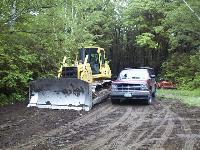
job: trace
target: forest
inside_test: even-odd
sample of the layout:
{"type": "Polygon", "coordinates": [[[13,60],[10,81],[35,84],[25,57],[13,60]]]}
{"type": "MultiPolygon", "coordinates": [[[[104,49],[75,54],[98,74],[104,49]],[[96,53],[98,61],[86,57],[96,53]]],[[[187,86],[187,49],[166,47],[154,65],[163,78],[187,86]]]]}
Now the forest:
{"type": "Polygon", "coordinates": [[[180,89],[192,90],[200,88],[200,5],[200,0],[101,0],[36,0],[32,1],[28,0],[1,0],[0,3],[0,105],[20,101],[24,101],[28,95],[28,86],[30,81],[40,78],[47,77],[55,77],[63,57],[67,56],[68,64],[72,63],[79,48],[90,45],[95,45],[105,48],[112,70],[112,74],[116,74],[122,69],[126,67],[132,67],[149,66],[155,68],[158,78],[163,78],[171,80],[177,84],[180,89]]]}

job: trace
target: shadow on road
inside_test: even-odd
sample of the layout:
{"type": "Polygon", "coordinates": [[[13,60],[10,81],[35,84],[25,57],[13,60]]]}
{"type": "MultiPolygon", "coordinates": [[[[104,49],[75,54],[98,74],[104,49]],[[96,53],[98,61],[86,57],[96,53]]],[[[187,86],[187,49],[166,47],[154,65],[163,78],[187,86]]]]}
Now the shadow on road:
{"type": "MultiPolygon", "coordinates": [[[[125,99],[127,100],[122,100],[121,99],[120,104],[117,104],[122,106],[125,105],[130,105],[135,106],[133,105],[140,106],[148,106],[148,105],[146,100],[141,100],[137,99],[139,100],[135,99],[137,100],[125,99]]],[[[158,102],[155,97],[152,102],[152,105],[159,103],[158,102]]],[[[109,100],[110,102],[110,99],[109,100]]]]}

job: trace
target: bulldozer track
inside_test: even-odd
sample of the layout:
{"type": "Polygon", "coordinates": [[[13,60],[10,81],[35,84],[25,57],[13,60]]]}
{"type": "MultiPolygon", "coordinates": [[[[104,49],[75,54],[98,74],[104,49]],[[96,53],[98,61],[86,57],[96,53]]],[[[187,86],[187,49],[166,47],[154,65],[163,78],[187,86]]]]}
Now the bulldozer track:
{"type": "MultiPolygon", "coordinates": [[[[139,105],[130,103],[123,103],[119,105],[112,105],[109,99],[107,101],[95,106],[91,111],[81,115],[72,121],[64,124],[58,128],[50,130],[44,134],[35,135],[25,142],[8,147],[4,147],[3,149],[20,149],[24,150],[31,149],[48,149],[77,150],[107,150],[111,149],[118,150],[125,149],[123,150],[140,149],[167,149],[171,150],[174,149],[193,150],[200,149],[200,135],[199,126],[200,115],[199,117],[200,110],[198,109],[195,111],[189,109],[185,108],[180,112],[177,108],[173,109],[174,103],[162,101],[154,101],[152,105],[149,106],[145,105],[139,105]],[[188,113],[184,110],[187,109],[188,113]],[[196,116],[193,114],[196,113],[196,116]]],[[[3,133],[9,126],[18,127],[14,125],[21,125],[27,121],[20,117],[21,119],[15,123],[7,122],[0,124],[0,129],[3,133]]]]}

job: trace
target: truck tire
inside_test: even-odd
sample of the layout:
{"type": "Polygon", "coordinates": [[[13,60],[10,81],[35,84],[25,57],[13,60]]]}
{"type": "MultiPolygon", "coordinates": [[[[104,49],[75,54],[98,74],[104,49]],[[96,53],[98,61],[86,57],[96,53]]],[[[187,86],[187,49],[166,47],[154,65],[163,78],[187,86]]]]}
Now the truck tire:
{"type": "Polygon", "coordinates": [[[155,97],[155,92],[153,92],[152,95],[152,97],[155,97]]]}
{"type": "Polygon", "coordinates": [[[156,84],[155,86],[155,90],[153,91],[152,92],[152,97],[154,98],[156,95],[156,84]]]}
{"type": "Polygon", "coordinates": [[[147,106],[148,105],[151,105],[152,103],[153,98],[151,97],[149,97],[146,101],[147,106]]]}

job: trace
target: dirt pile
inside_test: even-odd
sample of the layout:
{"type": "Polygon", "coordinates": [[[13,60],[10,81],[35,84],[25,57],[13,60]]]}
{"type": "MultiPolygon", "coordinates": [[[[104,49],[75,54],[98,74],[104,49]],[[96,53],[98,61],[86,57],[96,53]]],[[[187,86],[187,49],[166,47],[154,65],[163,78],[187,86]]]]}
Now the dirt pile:
{"type": "Polygon", "coordinates": [[[0,149],[3,148],[8,147],[27,142],[35,137],[36,138],[37,136],[41,136],[50,130],[58,128],[68,123],[84,114],[85,112],[76,111],[72,110],[52,110],[48,109],[28,108],[27,109],[26,104],[14,104],[16,105],[12,105],[0,108],[0,149]]]}

